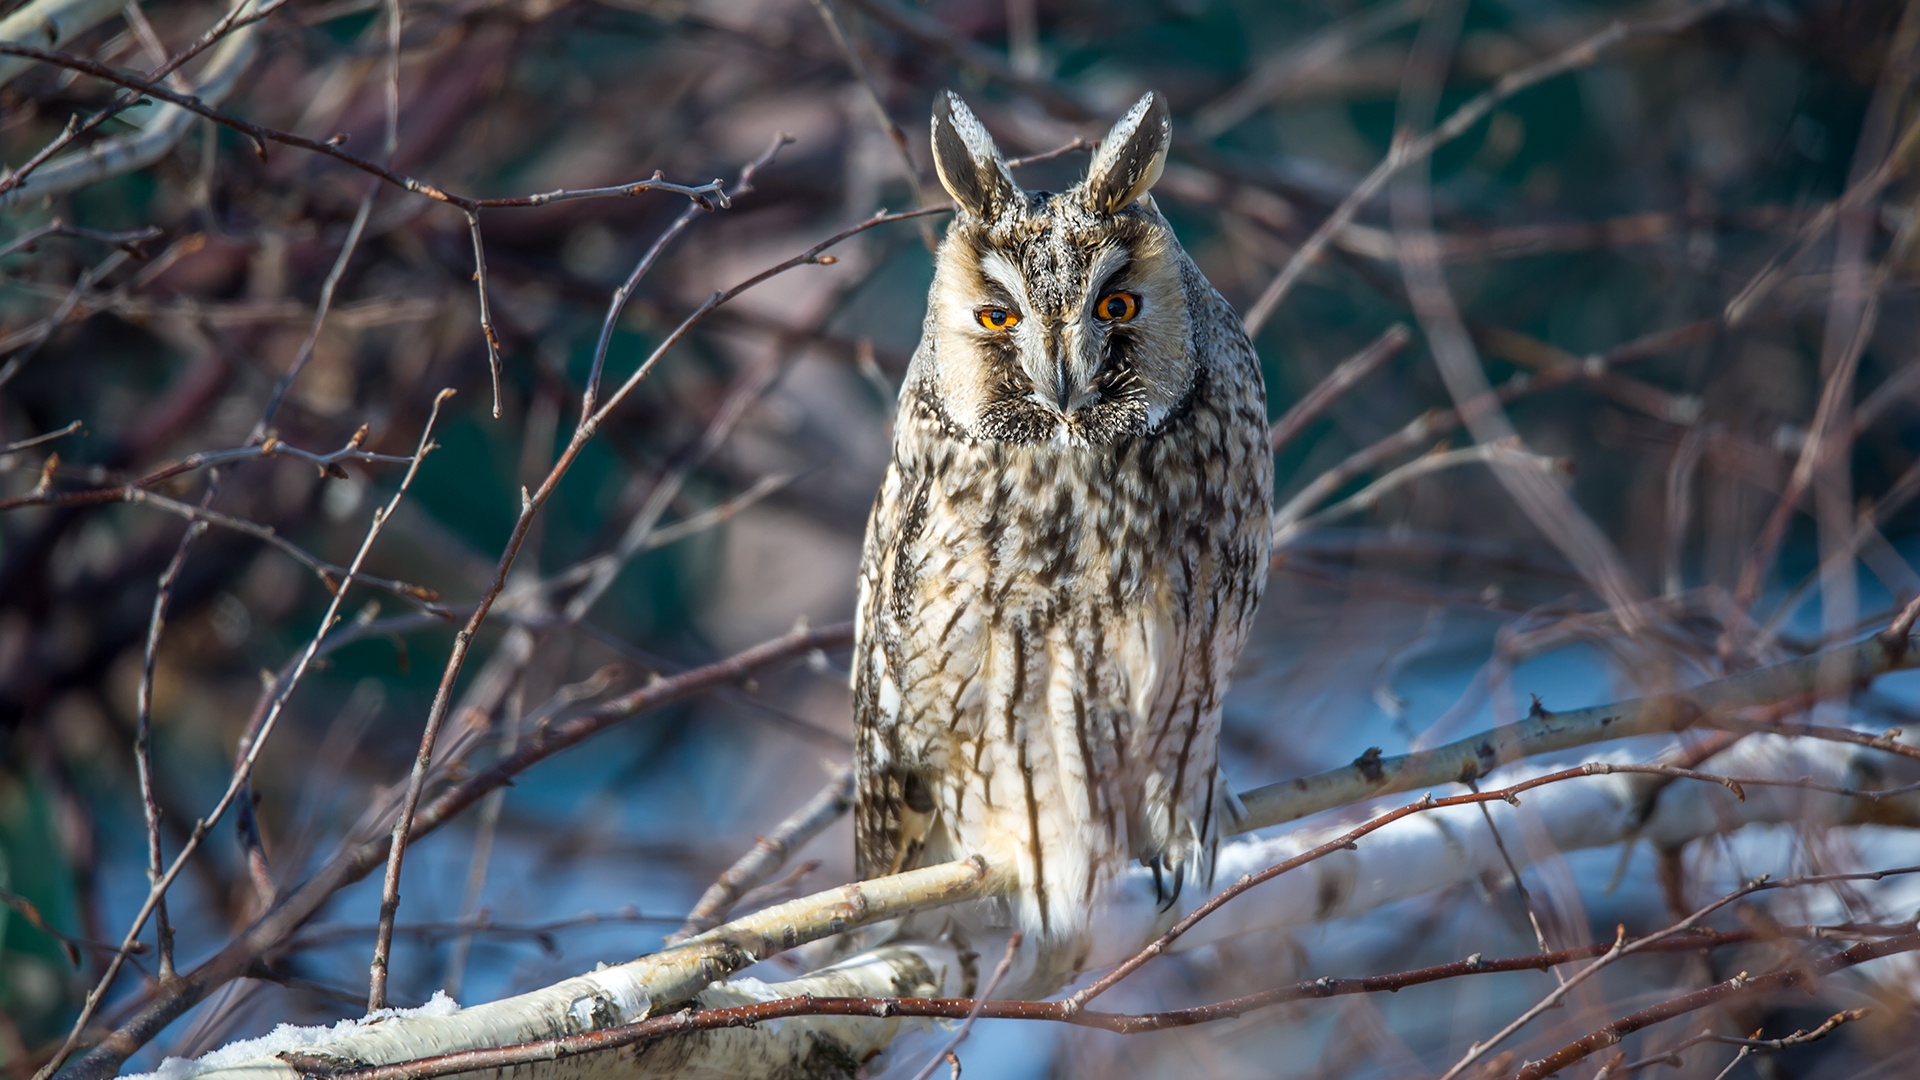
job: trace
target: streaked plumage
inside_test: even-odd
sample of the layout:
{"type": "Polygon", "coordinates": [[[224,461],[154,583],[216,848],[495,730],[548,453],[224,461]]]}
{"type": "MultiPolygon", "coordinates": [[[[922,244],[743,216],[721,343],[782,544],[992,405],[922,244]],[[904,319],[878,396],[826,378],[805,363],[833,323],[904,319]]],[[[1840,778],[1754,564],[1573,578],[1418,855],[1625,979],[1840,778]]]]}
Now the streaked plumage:
{"type": "Polygon", "coordinates": [[[1220,705],[1267,576],[1271,481],[1261,369],[1236,316],[1192,263],[1145,192],[1158,177],[1170,135],[1166,105],[1151,93],[1114,127],[1080,184],[1061,194],[1020,191],[983,128],[956,96],[940,95],[932,136],[939,176],[960,209],[939,252],[922,338],[901,391],[892,463],[870,517],[861,575],[853,682],[858,755],[857,867],[865,878],[981,852],[1020,876],[1006,922],[1026,932],[1036,951],[1030,993],[1072,977],[1086,959],[1090,916],[1102,884],[1135,858],[1153,868],[1168,904],[1186,883],[1207,884],[1223,818],[1235,809],[1216,767],[1220,705]]]}

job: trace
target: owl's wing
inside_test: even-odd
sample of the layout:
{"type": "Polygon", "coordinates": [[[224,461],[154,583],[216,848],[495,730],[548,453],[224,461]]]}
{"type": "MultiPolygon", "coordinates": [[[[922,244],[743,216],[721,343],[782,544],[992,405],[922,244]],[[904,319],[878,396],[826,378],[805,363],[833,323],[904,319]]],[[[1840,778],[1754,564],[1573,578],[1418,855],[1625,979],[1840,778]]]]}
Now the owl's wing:
{"type": "Polygon", "coordinates": [[[912,495],[902,496],[909,487],[896,463],[889,471],[870,515],[860,574],[852,684],[856,750],[855,852],[857,875],[862,879],[887,875],[913,866],[932,813],[931,792],[917,767],[917,756],[903,741],[903,702],[895,672],[902,630],[895,615],[896,570],[900,563],[903,519],[913,515],[912,495]]]}

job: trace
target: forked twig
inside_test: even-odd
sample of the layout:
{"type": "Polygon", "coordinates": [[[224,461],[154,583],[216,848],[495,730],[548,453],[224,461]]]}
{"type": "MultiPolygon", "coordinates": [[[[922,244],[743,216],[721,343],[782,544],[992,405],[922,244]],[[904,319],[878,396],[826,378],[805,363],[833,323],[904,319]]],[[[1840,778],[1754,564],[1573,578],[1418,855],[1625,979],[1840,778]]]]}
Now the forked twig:
{"type": "Polygon", "coordinates": [[[959,1067],[956,1052],[958,1047],[967,1037],[973,1024],[979,1017],[1006,976],[1023,938],[1022,934],[1016,931],[1009,936],[1005,952],[988,981],[979,991],[974,1007],[970,1009],[948,1041],[911,1080],[927,1080],[943,1061],[952,1061],[954,1074],[958,1075],[959,1067]]]}

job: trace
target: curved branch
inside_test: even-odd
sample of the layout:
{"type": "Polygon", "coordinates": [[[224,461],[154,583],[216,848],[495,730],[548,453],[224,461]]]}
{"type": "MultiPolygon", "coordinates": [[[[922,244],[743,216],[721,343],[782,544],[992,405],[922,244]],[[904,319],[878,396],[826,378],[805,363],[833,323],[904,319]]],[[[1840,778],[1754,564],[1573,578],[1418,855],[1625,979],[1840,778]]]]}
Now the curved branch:
{"type": "Polygon", "coordinates": [[[345,150],[338,142],[317,140],[248,122],[211,107],[197,95],[179,93],[160,84],[95,61],[53,50],[0,40],[0,55],[23,57],[75,71],[183,108],[250,137],[263,157],[266,142],[292,146],[327,156],[407,191],[455,206],[472,214],[483,208],[540,206],[569,197],[629,196],[652,190],[672,192],[701,203],[710,200],[723,207],[728,205],[728,197],[720,180],[696,186],[678,185],[656,177],[644,181],[574,193],[564,191],[501,199],[481,199],[449,192],[345,150]]]}

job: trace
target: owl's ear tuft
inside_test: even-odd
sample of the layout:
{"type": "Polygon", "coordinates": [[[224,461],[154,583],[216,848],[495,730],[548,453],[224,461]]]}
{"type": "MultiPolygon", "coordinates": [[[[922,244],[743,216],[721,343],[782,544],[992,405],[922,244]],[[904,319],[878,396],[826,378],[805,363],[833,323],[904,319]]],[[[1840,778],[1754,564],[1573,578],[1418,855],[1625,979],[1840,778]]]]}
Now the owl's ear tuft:
{"type": "Polygon", "coordinates": [[[1111,130],[1094,155],[1083,187],[1087,207],[1096,213],[1113,214],[1145,194],[1162,174],[1171,139],[1170,111],[1163,96],[1149,90],[1111,130]]]}
{"type": "Polygon", "coordinates": [[[940,181],[962,212],[983,220],[995,220],[1015,204],[1018,188],[990,135],[964,102],[949,89],[936,94],[932,119],[932,154],[940,181]]]}

